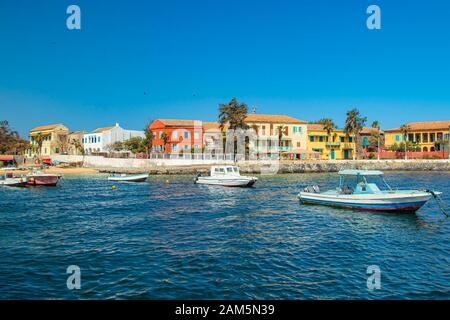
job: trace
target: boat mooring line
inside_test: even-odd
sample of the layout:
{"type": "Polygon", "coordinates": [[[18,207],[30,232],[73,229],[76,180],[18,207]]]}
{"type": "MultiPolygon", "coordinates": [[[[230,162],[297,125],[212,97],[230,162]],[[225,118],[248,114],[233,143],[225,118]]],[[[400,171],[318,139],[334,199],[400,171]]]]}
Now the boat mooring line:
{"type": "Polygon", "coordinates": [[[447,218],[450,216],[448,212],[450,209],[450,208],[447,204],[440,196],[440,195],[431,190],[424,190],[427,192],[431,194],[436,201],[437,204],[441,211],[447,218]]]}

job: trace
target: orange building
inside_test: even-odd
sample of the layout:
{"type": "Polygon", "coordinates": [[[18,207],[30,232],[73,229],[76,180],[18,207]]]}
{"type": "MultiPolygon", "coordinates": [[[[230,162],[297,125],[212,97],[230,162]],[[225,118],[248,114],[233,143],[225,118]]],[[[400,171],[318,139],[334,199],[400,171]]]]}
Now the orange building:
{"type": "Polygon", "coordinates": [[[203,147],[203,134],[204,130],[202,121],[194,120],[157,119],[149,126],[153,133],[152,148],[152,152],[175,153],[182,153],[186,152],[189,153],[192,151],[201,152],[203,147]]]}

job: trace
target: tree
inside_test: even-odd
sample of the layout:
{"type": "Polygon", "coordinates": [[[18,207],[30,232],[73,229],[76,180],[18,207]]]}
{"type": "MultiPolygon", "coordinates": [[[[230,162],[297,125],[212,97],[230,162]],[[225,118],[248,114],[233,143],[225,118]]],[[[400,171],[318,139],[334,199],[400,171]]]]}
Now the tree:
{"type": "Polygon", "coordinates": [[[144,129],[145,137],[142,141],[142,147],[145,148],[147,154],[150,154],[152,150],[153,140],[153,133],[150,127],[153,122],[153,120],[149,120],[147,124],[144,129]]]}
{"type": "Polygon", "coordinates": [[[135,154],[138,153],[144,152],[147,150],[147,146],[142,142],[146,139],[145,138],[139,137],[133,137],[123,143],[124,147],[128,150],[135,154]]]}
{"type": "Polygon", "coordinates": [[[38,132],[34,138],[35,144],[33,148],[34,148],[34,152],[36,153],[38,157],[40,157],[42,149],[43,141],[44,141],[44,137],[41,132],[38,132]]]}
{"type": "Polygon", "coordinates": [[[409,131],[410,131],[410,127],[406,124],[405,124],[400,127],[400,131],[402,132],[404,144],[405,160],[407,160],[407,143],[406,143],[409,131]]]}
{"type": "Polygon", "coordinates": [[[77,139],[72,139],[69,143],[70,145],[74,147],[75,151],[79,153],[84,156],[85,155],[85,151],[83,146],[79,140],[77,139]]]}
{"type": "Polygon", "coordinates": [[[163,140],[164,146],[163,148],[165,153],[166,150],[166,145],[168,144],[169,138],[168,134],[165,132],[164,131],[161,135],[161,139],[163,140]]]}
{"type": "Polygon", "coordinates": [[[285,134],[287,128],[285,126],[281,125],[280,124],[277,128],[278,139],[279,143],[279,152],[281,152],[282,143],[282,139],[285,134]]]}
{"type": "Polygon", "coordinates": [[[372,128],[376,128],[376,129],[380,130],[381,127],[379,121],[375,120],[376,121],[373,121],[371,126],[372,128]]]}
{"type": "Polygon", "coordinates": [[[355,108],[347,112],[347,114],[344,132],[345,132],[347,136],[353,135],[355,142],[354,140],[356,147],[356,152],[353,152],[353,160],[355,160],[355,158],[356,154],[360,155],[359,154],[360,145],[359,140],[360,133],[362,130],[367,120],[366,116],[361,118],[359,110],[355,108]]]}
{"type": "Polygon", "coordinates": [[[114,151],[119,152],[117,151],[122,151],[124,150],[124,146],[122,142],[121,141],[117,141],[111,144],[107,145],[106,149],[110,152],[114,151]]]}
{"type": "Polygon", "coordinates": [[[219,104],[219,118],[220,128],[223,132],[225,127],[228,123],[228,129],[232,130],[241,129],[248,129],[248,125],[244,122],[247,116],[248,109],[246,103],[239,103],[236,98],[232,98],[230,102],[225,104],[219,104]]]}
{"type": "Polygon", "coordinates": [[[323,125],[323,129],[327,132],[328,141],[330,141],[330,137],[332,132],[336,129],[336,126],[331,118],[322,118],[324,119],[320,119],[317,123],[321,124],[323,125]]]}
{"type": "Polygon", "coordinates": [[[18,132],[11,129],[8,121],[4,120],[5,121],[0,121],[0,154],[23,154],[26,149],[29,148],[29,142],[20,138],[18,132]]]}

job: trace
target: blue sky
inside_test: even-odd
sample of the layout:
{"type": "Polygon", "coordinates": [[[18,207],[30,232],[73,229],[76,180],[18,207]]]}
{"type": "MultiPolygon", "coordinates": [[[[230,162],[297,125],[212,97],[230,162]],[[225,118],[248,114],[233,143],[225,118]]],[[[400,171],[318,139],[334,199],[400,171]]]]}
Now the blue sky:
{"type": "Polygon", "coordinates": [[[346,111],[355,106],[371,121],[379,120],[385,129],[412,121],[450,119],[450,50],[449,1],[316,0],[312,1],[219,0],[109,1],[54,0],[43,1],[0,0],[0,119],[7,119],[23,136],[33,126],[62,122],[72,130],[90,130],[118,122],[125,128],[142,129],[149,118],[177,118],[216,120],[218,104],[235,97],[251,106],[256,104],[258,113],[287,114],[306,121],[331,116],[340,126],[344,123],[346,111]],[[382,30],[372,32],[366,28],[366,8],[371,4],[378,4],[382,11],[382,30]],[[69,31],[66,27],[66,9],[72,3],[81,7],[82,30],[69,31]]]}

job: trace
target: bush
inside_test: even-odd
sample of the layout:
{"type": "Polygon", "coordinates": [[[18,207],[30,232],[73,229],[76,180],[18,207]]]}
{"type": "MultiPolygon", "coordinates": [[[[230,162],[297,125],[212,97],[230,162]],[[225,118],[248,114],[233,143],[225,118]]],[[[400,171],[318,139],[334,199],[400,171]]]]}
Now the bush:
{"type": "Polygon", "coordinates": [[[4,162],[2,161],[0,161],[0,167],[3,167],[4,166],[4,162]]]}

